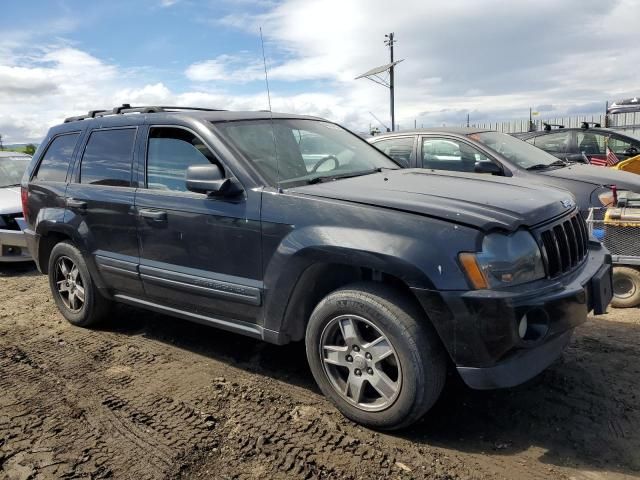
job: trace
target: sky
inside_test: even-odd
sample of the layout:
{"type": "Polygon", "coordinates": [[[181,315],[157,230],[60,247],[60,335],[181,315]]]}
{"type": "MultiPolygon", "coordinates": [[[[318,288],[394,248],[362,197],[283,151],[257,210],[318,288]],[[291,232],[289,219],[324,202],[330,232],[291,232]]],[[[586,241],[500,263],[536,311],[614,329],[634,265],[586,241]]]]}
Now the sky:
{"type": "Polygon", "coordinates": [[[0,131],[4,143],[40,142],[48,128],[67,117],[126,103],[138,105],[184,105],[240,110],[268,109],[260,36],[262,27],[273,111],[316,115],[336,121],[356,131],[367,131],[370,125],[390,125],[388,89],[356,76],[389,60],[384,34],[396,34],[395,58],[405,60],[396,67],[396,121],[400,127],[462,125],[468,113],[472,121],[494,121],[528,117],[529,107],[546,117],[603,113],[605,101],[639,95],[640,33],[640,0],[402,0],[107,0],[2,0],[0,7],[0,131]]]}

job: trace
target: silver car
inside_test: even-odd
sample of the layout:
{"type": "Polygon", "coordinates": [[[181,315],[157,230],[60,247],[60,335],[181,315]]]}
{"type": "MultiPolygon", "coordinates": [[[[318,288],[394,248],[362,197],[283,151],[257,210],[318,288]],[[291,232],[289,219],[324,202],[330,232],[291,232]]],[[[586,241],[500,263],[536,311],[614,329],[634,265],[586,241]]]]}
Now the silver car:
{"type": "Polygon", "coordinates": [[[20,184],[22,176],[28,165],[31,157],[25,154],[14,152],[0,151],[0,262],[15,262],[31,260],[31,256],[27,248],[23,232],[25,225],[22,210],[20,184]]]}

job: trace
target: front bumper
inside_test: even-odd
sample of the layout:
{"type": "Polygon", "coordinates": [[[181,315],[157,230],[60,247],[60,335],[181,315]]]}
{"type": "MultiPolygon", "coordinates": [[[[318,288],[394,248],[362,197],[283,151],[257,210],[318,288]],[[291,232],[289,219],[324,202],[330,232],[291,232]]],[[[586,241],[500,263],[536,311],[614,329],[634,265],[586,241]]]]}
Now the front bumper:
{"type": "Polygon", "coordinates": [[[574,328],[586,321],[587,314],[592,310],[596,314],[604,313],[612,297],[611,284],[611,257],[606,249],[599,244],[591,243],[588,260],[579,268],[559,279],[550,280],[546,279],[506,290],[449,291],[443,292],[414,289],[416,295],[435,326],[459,373],[468,386],[481,389],[509,387],[522,383],[538,374],[560,356],[569,339],[574,328]],[[522,338],[517,328],[526,314],[531,333],[522,338]]]}
{"type": "Polygon", "coordinates": [[[0,229],[0,262],[16,262],[33,260],[28,249],[24,233],[20,230],[10,230],[0,229]]]}

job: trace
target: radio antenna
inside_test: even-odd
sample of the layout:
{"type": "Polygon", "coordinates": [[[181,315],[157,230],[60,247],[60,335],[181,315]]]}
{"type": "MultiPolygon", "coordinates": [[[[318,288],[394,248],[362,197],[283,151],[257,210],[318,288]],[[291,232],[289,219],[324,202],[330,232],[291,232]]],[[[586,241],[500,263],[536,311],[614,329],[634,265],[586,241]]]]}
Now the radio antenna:
{"type": "Polygon", "coordinates": [[[267,68],[265,51],[264,48],[264,43],[263,38],[262,29],[260,26],[259,31],[260,29],[260,35],[262,52],[264,69],[266,86],[268,98],[268,108],[270,112],[272,111],[270,93],[269,85],[267,68]]]}
{"type": "Polygon", "coordinates": [[[275,159],[276,167],[276,173],[277,177],[276,180],[278,192],[282,194],[282,190],[280,186],[280,180],[279,163],[277,145],[272,111],[267,67],[262,30],[261,25],[259,28],[262,52],[266,86],[268,99],[268,108],[270,115],[270,120],[274,150],[275,159]]]}

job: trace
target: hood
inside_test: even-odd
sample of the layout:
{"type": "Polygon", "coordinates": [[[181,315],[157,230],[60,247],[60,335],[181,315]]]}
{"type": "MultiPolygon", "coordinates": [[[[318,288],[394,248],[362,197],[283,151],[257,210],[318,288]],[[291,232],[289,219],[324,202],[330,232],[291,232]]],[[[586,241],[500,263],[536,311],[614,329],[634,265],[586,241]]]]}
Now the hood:
{"type": "Polygon", "coordinates": [[[402,169],[295,188],[290,192],[395,209],[443,219],[485,230],[496,228],[514,230],[521,226],[532,226],[567,212],[576,205],[571,193],[566,190],[534,184],[521,180],[456,172],[428,171],[421,169],[402,169]]]}
{"type": "Polygon", "coordinates": [[[0,214],[13,214],[22,212],[21,195],[20,187],[6,187],[4,188],[0,188],[0,214]]]}
{"type": "Polygon", "coordinates": [[[547,176],[589,183],[595,186],[616,184],[620,190],[629,190],[635,192],[640,192],[640,175],[636,174],[598,166],[583,164],[572,164],[567,167],[538,172],[539,174],[547,176]]]}

